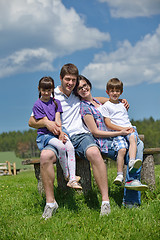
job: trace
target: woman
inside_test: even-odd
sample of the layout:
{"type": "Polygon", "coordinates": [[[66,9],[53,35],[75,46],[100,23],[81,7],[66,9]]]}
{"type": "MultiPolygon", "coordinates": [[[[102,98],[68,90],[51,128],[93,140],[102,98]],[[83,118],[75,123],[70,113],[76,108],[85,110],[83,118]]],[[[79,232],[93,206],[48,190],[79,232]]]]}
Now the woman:
{"type": "Polygon", "coordinates": [[[84,122],[87,127],[93,135],[97,144],[99,147],[102,153],[108,153],[108,139],[107,138],[124,135],[126,135],[130,132],[128,130],[114,131],[115,132],[107,131],[107,129],[104,122],[103,117],[98,109],[101,105],[101,104],[97,99],[93,98],[91,93],[92,85],[90,81],[88,79],[81,75],[79,75],[77,82],[77,84],[74,90],[75,95],[79,96],[81,100],[81,105],[80,103],[81,111],[81,115],[84,122]]]}
{"type": "MultiPolygon", "coordinates": [[[[112,147],[112,137],[120,135],[126,135],[129,133],[125,130],[113,132],[107,131],[103,118],[98,109],[102,104],[96,99],[92,97],[91,91],[92,87],[91,83],[88,79],[81,75],[79,75],[76,86],[74,90],[75,95],[79,96],[81,100],[81,112],[82,118],[85,124],[94,136],[97,143],[103,153],[107,154],[107,156],[115,160],[116,160],[117,154],[112,147]]],[[[141,205],[141,195],[139,191],[146,190],[146,186],[142,185],[140,181],[140,176],[141,168],[129,175],[129,169],[127,165],[126,180],[126,185],[130,187],[127,190],[125,187],[124,192],[123,205],[127,207],[132,207],[136,205],[141,205]],[[137,191],[131,191],[135,189],[137,191]]],[[[143,144],[140,140],[137,144],[137,158],[143,159],[143,144]]],[[[129,159],[128,158],[128,154],[126,154],[125,164],[129,165],[128,164],[129,159]]]]}

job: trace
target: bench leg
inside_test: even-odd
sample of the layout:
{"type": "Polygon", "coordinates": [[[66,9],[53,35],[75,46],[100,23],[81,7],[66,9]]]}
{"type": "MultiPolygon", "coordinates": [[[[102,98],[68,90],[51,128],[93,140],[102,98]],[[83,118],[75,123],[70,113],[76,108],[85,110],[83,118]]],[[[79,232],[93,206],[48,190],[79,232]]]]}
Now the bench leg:
{"type": "MultiPolygon", "coordinates": [[[[85,193],[92,189],[91,184],[91,174],[90,165],[88,161],[80,158],[81,157],[76,156],[76,175],[81,177],[80,183],[81,183],[83,189],[81,190],[85,193]]],[[[57,177],[58,187],[64,190],[68,189],[66,182],[63,175],[63,172],[60,165],[58,161],[57,162],[56,164],[57,168],[57,177]]]]}
{"type": "Polygon", "coordinates": [[[153,190],[155,187],[155,177],[154,164],[154,160],[153,155],[144,155],[143,160],[141,175],[141,177],[142,181],[143,181],[148,185],[150,190],[153,190]]]}
{"type": "Polygon", "coordinates": [[[57,179],[58,187],[63,190],[64,190],[64,191],[68,189],[66,188],[68,188],[66,184],[67,184],[64,178],[63,172],[58,160],[56,161],[57,175],[57,179]]]}
{"type": "Polygon", "coordinates": [[[82,186],[83,193],[85,194],[89,191],[92,190],[91,181],[91,174],[90,165],[89,161],[88,161],[84,159],[79,158],[81,157],[76,157],[76,175],[80,176],[81,178],[80,182],[82,186]]]}
{"type": "Polygon", "coordinates": [[[35,174],[36,178],[38,182],[38,191],[41,195],[45,193],[43,185],[42,180],[40,173],[40,164],[34,164],[35,174]]]}

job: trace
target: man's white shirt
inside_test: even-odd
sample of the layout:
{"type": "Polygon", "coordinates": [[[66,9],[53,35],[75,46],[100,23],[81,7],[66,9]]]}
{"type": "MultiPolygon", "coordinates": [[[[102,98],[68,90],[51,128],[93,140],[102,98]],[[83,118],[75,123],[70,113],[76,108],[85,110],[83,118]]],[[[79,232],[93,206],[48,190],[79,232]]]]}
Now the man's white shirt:
{"type": "Polygon", "coordinates": [[[75,134],[88,133],[88,131],[83,122],[81,117],[80,110],[80,99],[72,93],[71,93],[69,97],[64,94],[64,93],[60,91],[59,86],[57,86],[54,90],[55,99],[57,99],[61,102],[63,113],[61,114],[62,124],[66,129],[70,135],[71,136],[75,134]]]}

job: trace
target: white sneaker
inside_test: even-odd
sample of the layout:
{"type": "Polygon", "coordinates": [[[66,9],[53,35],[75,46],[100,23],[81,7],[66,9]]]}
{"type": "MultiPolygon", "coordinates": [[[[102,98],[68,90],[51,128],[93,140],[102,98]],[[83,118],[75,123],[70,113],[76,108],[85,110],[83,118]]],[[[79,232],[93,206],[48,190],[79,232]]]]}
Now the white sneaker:
{"type": "Polygon", "coordinates": [[[48,218],[51,218],[53,213],[55,213],[58,208],[58,205],[56,201],[53,207],[51,207],[48,205],[45,206],[44,211],[42,215],[42,219],[43,217],[46,221],[48,218]]]}
{"type": "Polygon", "coordinates": [[[109,215],[111,211],[110,204],[108,203],[103,203],[105,204],[101,205],[101,209],[100,216],[109,215]]]}
{"type": "Polygon", "coordinates": [[[117,175],[117,176],[114,181],[113,183],[117,185],[122,185],[123,179],[123,175],[117,175]]]}
{"type": "Polygon", "coordinates": [[[142,160],[141,159],[137,159],[135,160],[130,160],[129,163],[129,172],[131,172],[133,168],[138,169],[140,168],[142,164],[142,160]]]}

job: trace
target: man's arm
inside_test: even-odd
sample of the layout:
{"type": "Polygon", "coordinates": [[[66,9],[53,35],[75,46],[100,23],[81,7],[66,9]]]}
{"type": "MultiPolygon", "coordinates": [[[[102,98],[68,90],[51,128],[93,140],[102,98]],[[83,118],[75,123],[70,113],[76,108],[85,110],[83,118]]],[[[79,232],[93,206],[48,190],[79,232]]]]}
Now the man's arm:
{"type": "Polygon", "coordinates": [[[109,98],[103,97],[94,97],[102,104],[103,104],[109,100],[109,98]]]}
{"type": "MultiPolygon", "coordinates": [[[[103,97],[94,97],[102,104],[103,104],[109,100],[109,98],[103,97]]],[[[120,100],[124,105],[127,110],[129,109],[129,104],[126,99],[120,99],[120,100]]]]}
{"type": "Polygon", "coordinates": [[[28,123],[30,127],[38,129],[38,128],[42,128],[45,127],[51,132],[56,135],[59,135],[60,130],[60,126],[59,126],[53,121],[48,120],[48,118],[46,117],[43,118],[38,120],[34,118],[36,117],[32,116],[31,116],[28,123]]]}

